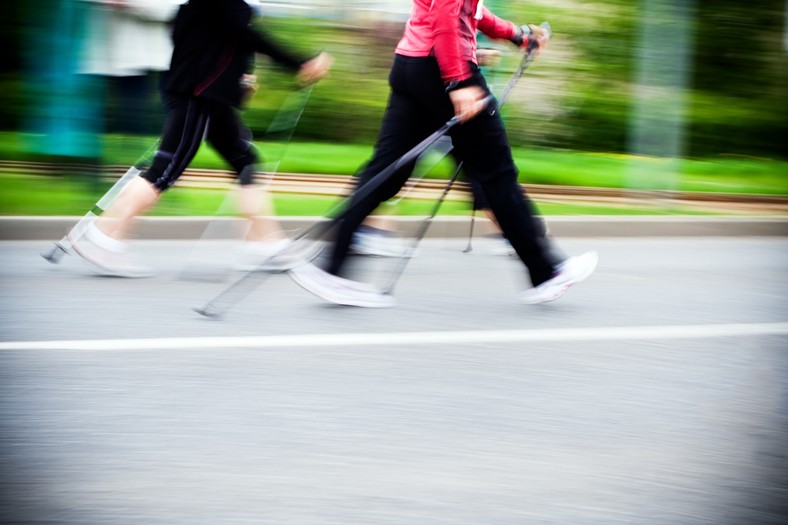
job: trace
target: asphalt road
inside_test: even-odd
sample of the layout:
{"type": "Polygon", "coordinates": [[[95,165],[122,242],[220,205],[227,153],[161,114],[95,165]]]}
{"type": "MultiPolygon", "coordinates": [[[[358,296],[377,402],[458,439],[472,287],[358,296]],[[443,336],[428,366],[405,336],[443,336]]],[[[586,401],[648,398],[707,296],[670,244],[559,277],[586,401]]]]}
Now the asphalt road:
{"type": "MultiPolygon", "coordinates": [[[[136,247],[160,273],[157,278],[134,281],[100,277],[74,257],[52,267],[36,254],[50,246],[45,242],[0,242],[0,522],[28,524],[682,524],[777,524],[788,520],[788,242],[785,238],[599,238],[565,239],[561,246],[571,254],[594,248],[600,255],[599,271],[553,304],[524,306],[515,301],[526,280],[516,260],[494,254],[497,242],[477,238],[469,255],[463,239],[425,241],[396,288],[399,306],[382,310],[343,308],[322,303],[281,274],[265,279],[222,320],[208,320],[193,312],[227,284],[181,279],[193,245],[183,241],[145,241],[136,247]]],[[[385,281],[392,260],[358,259],[357,270],[370,281],[385,281]]],[[[208,249],[203,272],[229,264],[232,248],[220,243],[208,249]]]]}

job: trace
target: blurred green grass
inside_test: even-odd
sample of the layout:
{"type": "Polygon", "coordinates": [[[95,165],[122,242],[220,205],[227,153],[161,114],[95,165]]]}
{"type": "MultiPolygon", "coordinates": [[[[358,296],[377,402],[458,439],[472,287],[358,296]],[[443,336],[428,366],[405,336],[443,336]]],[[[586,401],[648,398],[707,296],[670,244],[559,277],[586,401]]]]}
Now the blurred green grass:
{"type": "MultiPolygon", "coordinates": [[[[706,159],[658,159],[578,151],[514,148],[513,153],[520,170],[520,181],[525,184],[536,184],[708,192],[737,194],[788,195],[788,162],[761,158],[721,157],[706,159]]],[[[7,172],[0,176],[0,215],[80,215],[90,208],[110,185],[94,176],[26,176],[7,172]]],[[[366,144],[334,144],[311,142],[296,142],[288,145],[272,142],[256,142],[269,166],[278,163],[278,172],[350,175],[364,163],[371,151],[371,146],[366,144]]],[[[154,213],[160,215],[214,215],[221,206],[227,191],[196,188],[177,187],[167,192],[154,213]]],[[[104,139],[101,162],[105,165],[126,166],[134,163],[157,140],[153,137],[107,135],[104,139]]],[[[659,209],[648,205],[627,207],[588,203],[562,205],[541,203],[542,213],[561,214],[682,213],[688,211],[679,208],[659,209]]],[[[277,194],[275,200],[279,215],[323,215],[336,199],[331,197],[277,194]]],[[[0,159],[25,161],[41,160],[25,154],[23,134],[0,131],[0,159]]],[[[227,169],[222,159],[207,146],[202,146],[192,164],[192,168],[227,169]]],[[[447,179],[454,165],[450,159],[428,158],[424,164],[430,168],[425,177],[447,179]]],[[[407,199],[389,213],[407,215],[421,215],[429,212],[432,202],[407,199]]],[[[449,201],[442,206],[441,214],[468,214],[468,203],[449,201]]]]}
{"type": "MultiPolygon", "coordinates": [[[[59,215],[84,215],[110,186],[106,183],[94,184],[89,181],[58,177],[0,175],[0,215],[32,215],[36,216],[59,215]]],[[[235,215],[235,210],[227,190],[204,188],[181,187],[165,193],[158,205],[150,213],[154,216],[194,216],[235,215]]],[[[617,205],[598,203],[578,203],[568,204],[536,201],[540,211],[548,215],[657,215],[680,214],[710,214],[678,206],[656,206],[652,203],[617,205]]],[[[322,195],[275,193],[273,197],[277,216],[326,216],[339,202],[338,197],[322,195]]],[[[378,211],[384,215],[419,216],[429,215],[435,203],[434,199],[402,199],[395,205],[383,204],[378,211]]],[[[471,214],[470,195],[468,201],[446,200],[438,211],[441,216],[471,214]]]]}

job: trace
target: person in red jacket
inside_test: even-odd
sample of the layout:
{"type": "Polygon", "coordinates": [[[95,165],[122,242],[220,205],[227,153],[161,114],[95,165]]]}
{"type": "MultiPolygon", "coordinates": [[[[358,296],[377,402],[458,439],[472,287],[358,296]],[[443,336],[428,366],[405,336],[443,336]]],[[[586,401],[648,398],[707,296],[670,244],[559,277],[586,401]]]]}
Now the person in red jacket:
{"type": "MultiPolygon", "coordinates": [[[[514,163],[501,116],[488,101],[491,93],[477,64],[476,51],[476,35],[478,30],[492,39],[509,41],[526,48],[533,39],[541,49],[550,37],[546,31],[535,25],[520,26],[497,17],[478,0],[414,0],[410,18],[397,48],[389,77],[390,96],[372,157],[359,176],[359,189],[455,115],[462,122],[450,130],[455,159],[463,161],[467,177],[478,182],[500,227],[526,268],[532,287],[521,294],[521,301],[529,304],[546,302],[560,297],[571,286],[587,278],[596,269],[597,255],[593,251],[556,264],[548,255],[537,231],[534,207],[517,182],[518,171],[514,163]]],[[[346,215],[339,225],[325,269],[309,263],[295,268],[289,273],[298,284],[321,298],[338,304],[366,307],[387,307],[395,304],[394,298],[368,285],[344,277],[342,273],[353,234],[359,225],[380,203],[393,197],[405,183],[414,168],[413,164],[403,167],[374,191],[356,192],[351,198],[346,215]]]]}
{"type": "Polygon", "coordinates": [[[173,24],[172,36],[174,45],[169,70],[163,75],[162,92],[167,112],[159,148],[149,168],[125,187],[118,197],[88,229],[86,234],[71,243],[77,253],[106,272],[119,276],[136,277],[148,275],[149,270],[137,262],[129,253],[125,242],[133,220],[156,204],[162,193],[175,183],[194,157],[204,138],[233,168],[241,186],[241,204],[249,208],[259,201],[248,194],[256,190],[252,182],[258,159],[237,111],[244,98],[243,78],[252,64],[255,53],[266,54],[283,66],[293,71],[301,85],[316,82],[327,74],[333,59],[324,52],[309,59],[294,56],[250,25],[254,11],[245,0],[191,0],[180,7],[173,24]]]}

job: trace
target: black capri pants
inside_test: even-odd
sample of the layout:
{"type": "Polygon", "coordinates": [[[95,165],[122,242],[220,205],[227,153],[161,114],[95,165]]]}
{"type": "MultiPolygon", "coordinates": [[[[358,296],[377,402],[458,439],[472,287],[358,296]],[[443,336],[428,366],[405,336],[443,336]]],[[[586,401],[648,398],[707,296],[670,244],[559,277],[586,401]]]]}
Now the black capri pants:
{"type": "Polygon", "coordinates": [[[158,191],[163,192],[173,185],[194,158],[204,138],[233,168],[241,184],[251,184],[258,159],[251,141],[251,135],[242,123],[234,108],[225,104],[197,97],[190,97],[174,94],[165,94],[167,114],[161,137],[161,143],[149,168],[141,176],[150,182],[158,191]]]}
{"type": "MultiPolygon", "coordinates": [[[[520,258],[527,266],[531,282],[535,286],[551,278],[555,270],[539,240],[534,221],[535,209],[517,181],[518,172],[514,163],[502,119],[492,105],[473,119],[451,129],[454,158],[463,162],[466,176],[478,183],[503,232],[520,258]]],[[[390,96],[372,158],[359,175],[359,187],[364,185],[450,119],[454,114],[453,106],[446,92],[435,57],[408,57],[396,55],[389,78],[391,90],[390,96]]],[[[415,161],[400,170],[364,199],[357,198],[358,192],[354,193],[346,217],[340,226],[328,269],[330,273],[339,274],[348,252],[353,233],[363,220],[382,202],[395,196],[411,174],[415,166],[415,161]]],[[[471,63],[473,75],[481,86],[490,93],[483,76],[476,65],[471,63]]]]}

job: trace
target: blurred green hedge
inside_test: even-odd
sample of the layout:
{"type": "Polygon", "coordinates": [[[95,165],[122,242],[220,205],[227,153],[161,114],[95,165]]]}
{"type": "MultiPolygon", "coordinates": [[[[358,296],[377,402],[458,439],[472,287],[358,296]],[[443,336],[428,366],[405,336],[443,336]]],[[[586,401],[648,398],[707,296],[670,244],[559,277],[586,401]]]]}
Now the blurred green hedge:
{"type": "MultiPolygon", "coordinates": [[[[551,21],[555,34],[553,43],[522,79],[503,112],[513,144],[593,151],[624,152],[628,150],[642,10],[645,0],[604,0],[592,2],[567,1],[553,8],[527,2],[509,2],[504,16],[518,22],[551,21]]],[[[695,0],[691,39],[684,154],[693,157],[736,155],[788,158],[788,57],[784,34],[785,0],[764,0],[756,4],[730,0],[695,0]]],[[[266,18],[259,21],[275,38],[303,54],[325,49],[337,58],[331,77],[316,86],[296,133],[296,140],[373,143],[387,99],[387,77],[394,47],[402,32],[402,23],[353,24],[311,19],[266,18]]],[[[29,10],[4,6],[4,64],[0,80],[0,114],[3,129],[20,129],[26,112],[34,103],[24,82],[24,60],[10,60],[9,54],[23,49],[29,10]]],[[[287,93],[295,87],[291,77],[261,57],[257,65],[262,88],[245,110],[245,118],[255,135],[261,138],[287,93]]],[[[488,80],[499,92],[520,60],[512,49],[496,70],[488,72],[488,80]]],[[[161,117],[154,112],[149,124],[153,134],[158,132],[161,117]]],[[[668,28],[664,38],[672,38],[668,28]]]]}
{"type": "MultiPolygon", "coordinates": [[[[633,95],[642,2],[608,0],[593,2],[566,2],[562,7],[529,9],[528,2],[508,3],[505,16],[516,21],[550,20],[556,35],[550,47],[527,72],[503,112],[513,144],[596,151],[627,152],[633,95]]],[[[744,7],[741,2],[696,0],[689,51],[689,92],[687,99],[684,149],[687,156],[743,155],[785,158],[788,154],[788,55],[785,48],[784,31],[785,4],[780,0],[768,0],[744,7]]],[[[386,100],[388,66],[401,30],[400,23],[366,28],[332,25],[315,21],[273,19],[265,21],[267,29],[283,41],[294,42],[304,51],[326,48],[338,58],[333,74],[316,89],[297,133],[300,138],[313,140],[373,142],[386,100]]],[[[512,49],[497,70],[488,72],[488,80],[500,90],[520,60],[512,49]]],[[[276,108],[266,107],[265,92],[253,101],[247,118],[259,134],[265,130],[266,114],[276,108]]],[[[260,70],[263,79],[281,75],[265,63],[260,70]]],[[[666,21],[665,38],[670,38],[670,21],[666,21]]]]}

